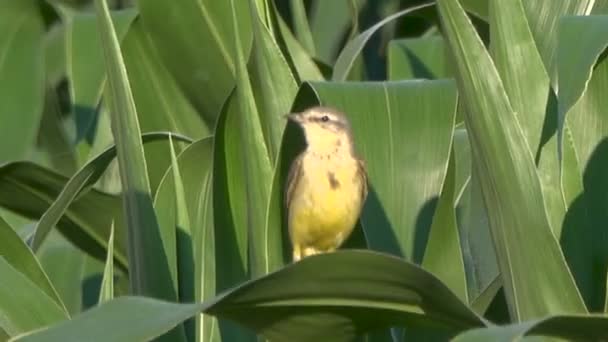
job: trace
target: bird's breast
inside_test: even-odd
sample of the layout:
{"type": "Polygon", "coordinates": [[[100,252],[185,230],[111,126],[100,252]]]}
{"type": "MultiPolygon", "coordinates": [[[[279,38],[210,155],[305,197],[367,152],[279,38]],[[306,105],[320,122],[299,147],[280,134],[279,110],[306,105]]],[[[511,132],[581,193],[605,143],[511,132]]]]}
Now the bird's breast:
{"type": "Polygon", "coordinates": [[[353,158],[340,158],[309,155],[302,159],[302,177],[295,192],[290,213],[290,228],[297,230],[291,234],[299,235],[301,239],[313,241],[326,240],[333,243],[336,236],[348,235],[355,225],[361,209],[361,196],[362,184],[358,171],[358,162],[353,158]]]}

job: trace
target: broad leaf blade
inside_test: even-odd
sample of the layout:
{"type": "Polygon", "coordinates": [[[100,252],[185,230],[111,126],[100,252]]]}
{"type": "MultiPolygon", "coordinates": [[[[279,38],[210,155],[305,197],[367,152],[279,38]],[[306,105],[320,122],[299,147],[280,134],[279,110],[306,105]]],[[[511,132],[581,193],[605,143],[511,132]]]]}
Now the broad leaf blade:
{"type": "Polygon", "coordinates": [[[559,103],[560,123],[563,124],[564,118],[569,111],[583,95],[588,86],[589,81],[592,75],[593,69],[601,55],[608,46],[608,16],[598,16],[580,17],[571,16],[563,18],[559,27],[560,36],[557,51],[558,62],[557,69],[559,77],[559,103]],[[573,49],[574,44],[577,48],[573,49]]]}
{"type": "Polygon", "coordinates": [[[346,80],[351,69],[354,63],[364,46],[374,33],[388,23],[401,17],[411,13],[434,5],[432,2],[420,5],[411,7],[391,15],[375,24],[371,27],[347,43],[336,60],[332,76],[332,80],[337,81],[342,81],[346,80]]]}
{"type": "Polygon", "coordinates": [[[605,31],[608,26],[608,19],[604,16],[592,16],[590,17],[565,17],[560,23],[560,31],[564,33],[560,38],[558,52],[558,66],[559,76],[573,81],[569,83],[561,83],[559,102],[561,120],[559,130],[563,132],[561,144],[563,148],[562,177],[564,192],[568,201],[569,207],[564,219],[561,238],[563,249],[585,299],[590,311],[598,311],[603,309],[606,290],[604,286],[606,269],[608,268],[608,253],[605,248],[607,242],[604,225],[607,219],[605,204],[607,200],[608,183],[605,176],[608,169],[607,156],[608,118],[605,111],[607,104],[605,94],[608,76],[608,61],[601,57],[608,42],[604,37],[598,38],[598,34],[605,31]],[[564,64],[576,63],[584,72],[578,72],[577,78],[566,74],[573,70],[564,64]],[[588,55],[583,57],[582,50],[588,55]]]}
{"type": "MultiPolygon", "coordinates": [[[[76,142],[80,142],[89,134],[96,120],[98,105],[101,99],[106,78],[103,61],[103,54],[100,43],[99,27],[94,15],[90,13],[77,13],[71,17],[67,23],[66,42],[67,76],[69,80],[69,91],[76,128],[76,142]]],[[[123,38],[137,15],[135,10],[113,11],[111,15],[119,40],[123,38]]]]}
{"type": "Polygon", "coordinates": [[[294,36],[285,22],[276,9],[276,6],[273,5],[278,24],[279,30],[286,49],[288,52],[288,57],[292,61],[293,67],[300,81],[318,81],[323,80],[323,76],[319,68],[305,49],[300,44],[294,36]]]}
{"type": "MultiPolygon", "coordinates": [[[[153,43],[150,35],[145,29],[142,19],[138,18],[132,25],[121,45],[135,104],[142,133],[164,131],[185,135],[195,140],[211,135],[211,131],[205,123],[200,115],[189,101],[163,63],[159,52],[153,43]]],[[[170,165],[170,150],[167,144],[157,144],[148,146],[145,150],[145,157],[152,191],[155,192],[158,185],[166,170],[170,165]]],[[[175,144],[177,153],[182,152],[184,144],[175,144]]]]}
{"type": "MultiPolygon", "coordinates": [[[[69,210],[77,197],[85,194],[100,178],[114,159],[116,155],[116,146],[111,146],[88,162],[66,182],[59,183],[55,182],[54,187],[62,189],[58,195],[46,196],[47,200],[56,198],[41,216],[35,228],[31,241],[32,249],[37,250],[53,227],[58,224],[64,215],[70,216],[69,210]]],[[[117,203],[112,203],[112,210],[106,213],[107,217],[98,214],[88,218],[88,220],[103,218],[99,224],[92,225],[81,219],[78,223],[82,232],[76,232],[61,230],[67,235],[87,235],[100,247],[104,249],[109,235],[110,220],[117,214],[117,203]]],[[[126,256],[126,243],[122,234],[118,235],[117,242],[117,258],[121,266],[125,268],[127,263],[126,256]]],[[[171,135],[168,133],[150,133],[142,135],[142,143],[152,142],[165,139],[171,135]]],[[[36,195],[36,187],[28,187],[33,195],[36,195]]],[[[177,136],[182,141],[190,142],[187,137],[177,136]]],[[[94,252],[89,248],[85,248],[90,253],[94,252]]],[[[78,237],[72,239],[78,241],[78,237]]],[[[121,222],[118,227],[122,227],[121,222]]]]}
{"type": "Polygon", "coordinates": [[[127,223],[130,279],[132,291],[137,294],[144,294],[155,297],[173,300],[177,299],[176,290],[172,285],[168,262],[163,252],[165,249],[156,217],[152,204],[151,193],[140,135],[141,135],[136,111],[118,41],[105,0],[96,0],[96,9],[100,27],[104,57],[108,78],[108,98],[111,110],[113,135],[116,142],[117,152],[123,189],[123,199],[127,223]]]}
{"type": "Polygon", "coordinates": [[[578,1],[562,0],[543,0],[539,1],[521,1],[524,8],[529,26],[545,66],[546,71],[551,81],[553,87],[557,92],[557,49],[559,33],[558,28],[560,17],[567,15],[587,15],[591,12],[595,0],[582,0],[578,1]]]}
{"type": "Polygon", "coordinates": [[[469,303],[467,288],[464,260],[461,247],[461,241],[456,221],[456,216],[454,204],[455,200],[455,177],[456,169],[454,151],[452,150],[450,161],[442,191],[437,204],[429,234],[428,241],[422,263],[422,267],[435,275],[453,291],[457,295],[459,299],[465,303],[469,303]]]}
{"type": "Polygon", "coordinates": [[[6,221],[0,217],[0,256],[10,265],[16,270],[20,272],[32,282],[38,286],[47,296],[55,302],[58,307],[63,308],[64,312],[67,312],[58,294],[35,256],[14,230],[10,227],[6,221]]]}
{"type": "Polygon", "coordinates": [[[233,14],[232,21],[233,27],[236,70],[236,86],[234,99],[238,104],[238,131],[241,137],[240,142],[242,151],[240,156],[228,156],[234,158],[241,158],[244,166],[244,190],[244,198],[234,200],[245,200],[245,225],[234,227],[238,230],[246,229],[250,233],[249,238],[251,251],[250,256],[251,274],[255,276],[267,273],[268,254],[263,232],[258,230],[265,228],[265,208],[270,196],[270,189],[272,178],[272,160],[271,147],[266,144],[261,124],[270,118],[263,120],[258,111],[246,66],[245,53],[242,49],[241,39],[238,19],[235,4],[236,0],[231,0],[233,14]]]}
{"type": "Polygon", "coordinates": [[[497,326],[479,329],[470,330],[457,336],[454,340],[455,342],[494,341],[511,341],[523,339],[526,336],[540,336],[571,340],[600,340],[605,338],[606,327],[608,324],[608,316],[590,315],[592,316],[552,316],[539,320],[527,321],[522,323],[503,326],[497,326]]]}
{"type": "MultiPolygon", "coordinates": [[[[116,196],[106,194],[93,189],[78,196],[74,195],[75,201],[66,201],[58,199],[66,194],[65,186],[72,188],[67,178],[37,165],[27,162],[16,162],[0,166],[0,206],[31,219],[37,220],[58,203],[62,203],[62,210],[53,209],[58,215],[52,220],[59,230],[72,242],[90,254],[102,260],[105,256],[105,246],[109,233],[108,229],[112,220],[120,214],[120,203],[116,196]]],[[[120,239],[119,247],[115,256],[119,265],[126,269],[126,243],[120,239]]],[[[49,231],[53,225],[44,228],[49,231]]]]}
{"type": "MultiPolygon", "coordinates": [[[[190,275],[194,289],[194,301],[199,302],[212,298],[215,294],[216,258],[212,198],[213,142],[211,138],[205,138],[190,145],[180,154],[177,160],[184,189],[185,202],[192,230],[190,236],[186,235],[181,231],[177,231],[178,237],[183,236],[177,240],[181,252],[177,259],[186,258],[185,262],[193,263],[194,271],[187,268],[178,270],[181,278],[181,273],[194,272],[190,275]]],[[[159,225],[168,227],[162,229],[167,231],[169,226],[175,230],[174,190],[175,186],[172,175],[174,167],[168,170],[160,185],[155,198],[155,207],[159,213],[159,225]]],[[[206,315],[199,315],[197,319],[196,337],[202,341],[209,341],[220,337],[216,318],[206,315]]],[[[187,273],[184,278],[188,277],[187,273]]]]}
{"type": "Polygon", "coordinates": [[[0,327],[11,336],[28,331],[44,327],[69,318],[69,316],[63,308],[27,277],[8,263],[4,257],[0,256],[0,274],[2,274],[2,281],[0,284],[0,310],[3,318],[0,322],[0,327]]]}
{"type": "MultiPolygon", "coordinates": [[[[340,44],[350,25],[352,20],[352,16],[349,12],[349,0],[337,0],[331,1],[317,0],[312,3],[310,19],[310,25],[315,45],[315,57],[328,64],[332,64],[336,57],[340,44]]],[[[367,0],[357,0],[357,2],[360,6],[367,0]]]]}
{"type": "Polygon", "coordinates": [[[408,325],[414,323],[456,331],[468,327],[484,324],[440,282],[436,278],[419,268],[398,258],[376,253],[350,250],[309,257],[265,277],[245,284],[221,297],[207,308],[207,312],[234,320],[255,330],[271,340],[287,340],[308,341],[317,339],[324,340],[347,341],[364,332],[394,325],[408,325]]]}
{"type": "Polygon", "coordinates": [[[44,104],[44,53],[43,44],[44,22],[38,7],[38,1],[32,0],[15,1],[11,0],[1,0],[0,5],[0,52],[0,119],[2,123],[0,127],[0,163],[27,157],[33,148],[36,141],[36,136],[44,104]]]}
{"type": "Polygon", "coordinates": [[[319,338],[335,341],[352,340],[356,335],[371,329],[393,325],[423,324],[455,332],[484,325],[481,319],[471,311],[435,277],[416,266],[397,258],[371,252],[347,251],[309,257],[298,263],[254,281],[242,285],[210,301],[199,304],[174,304],[146,298],[123,297],[91,310],[65,323],[20,339],[18,341],[55,341],[102,337],[108,341],[128,341],[154,338],[168,329],[198,312],[203,311],[236,321],[273,340],[286,340],[303,341],[319,338]],[[387,294],[378,298],[377,293],[387,294]],[[114,327],[108,331],[107,326],[114,327]]]}
{"type": "Polygon", "coordinates": [[[482,191],[486,205],[512,319],[518,321],[551,313],[570,312],[586,312],[585,307],[572,278],[556,239],[552,233],[546,214],[540,185],[534,164],[533,156],[507,97],[503,84],[488,54],[463,10],[456,1],[439,1],[440,16],[457,66],[459,87],[467,108],[465,119],[472,143],[473,155],[476,161],[475,166],[479,173],[482,191]]]}
{"type": "Polygon", "coordinates": [[[542,60],[537,49],[527,22],[521,0],[507,0],[490,3],[491,53],[497,70],[503,82],[506,93],[523,131],[530,150],[535,154],[539,146],[549,91],[549,78],[543,67],[542,60]]]}
{"type": "Polygon", "coordinates": [[[390,80],[411,79],[433,79],[448,78],[453,75],[448,68],[448,64],[446,46],[444,39],[440,36],[432,36],[420,38],[393,40],[389,43],[388,50],[388,77],[390,80]]]}
{"type": "Polygon", "coordinates": [[[268,27],[264,25],[261,15],[253,4],[253,0],[250,0],[251,18],[254,35],[253,51],[251,57],[254,66],[252,74],[252,85],[259,111],[262,130],[269,153],[271,162],[274,166],[277,157],[285,124],[284,115],[289,112],[292,103],[297,91],[297,84],[281,51],[274,40],[268,27]]]}
{"type": "Polygon", "coordinates": [[[110,301],[98,307],[92,309],[62,324],[58,324],[46,329],[16,338],[10,341],[43,342],[89,340],[101,340],[111,342],[126,342],[151,340],[168,331],[184,320],[192,316],[201,310],[201,304],[176,304],[143,297],[122,297],[110,301]]]}
{"type": "MultiPolygon", "coordinates": [[[[231,3],[227,1],[205,0],[182,0],[179,6],[164,0],[138,0],[137,3],[145,28],[161,56],[168,70],[175,78],[183,92],[201,114],[209,127],[213,127],[223,105],[235,84],[235,61],[231,3]]],[[[251,30],[248,1],[238,1],[235,5],[241,38],[241,50],[249,52],[251,44],[251,30]]]]}
{"type": "Polygon", "coordinates": [[[315,53],[315,49],[314,42],[312,34],[308,20],[305,6],[303,0],[290,0],[290,4],[291,12],[293,18],[294,24],[295,34],[299,41],[306,50],[306,51],[312,55],[316,54],[315,53]]]}

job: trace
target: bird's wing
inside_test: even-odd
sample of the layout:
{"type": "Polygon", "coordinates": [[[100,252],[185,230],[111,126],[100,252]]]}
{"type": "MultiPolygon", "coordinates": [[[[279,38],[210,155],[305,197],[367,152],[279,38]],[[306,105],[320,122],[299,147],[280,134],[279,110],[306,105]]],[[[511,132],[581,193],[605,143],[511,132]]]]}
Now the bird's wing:
{"type": "Polygon", "coordinates": [[[358,177],[360,177],[362,183],[361,194],[360,193],[361,199],[361,205],[363,205],[368,194],[368,178],[366,169],[364,161],[361,159],[357,159],[358,165],[358,177]]]}
{"type": "Polygon", "coordinates": [[[287,183],[284,200],[286,208],[289,208],[293,195],[295,189],[302,175],[302,164],[303,154],[300,154],[292,163],[288,174],[287,183]]]}

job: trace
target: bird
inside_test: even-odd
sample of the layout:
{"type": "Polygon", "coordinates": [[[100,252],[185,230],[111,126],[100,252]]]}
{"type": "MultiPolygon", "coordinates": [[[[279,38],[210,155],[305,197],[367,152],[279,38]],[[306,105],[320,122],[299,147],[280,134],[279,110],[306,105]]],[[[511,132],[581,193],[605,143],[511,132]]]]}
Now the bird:
{"type": "Polygon", "coordinates": [[[301,112],[287,114],[287,118],[302,127],[306,144],[305,150],[296,157],[292,163],[288,175],[284,195],[287,212],[288,229],[293,251],[292,260],[296,262],[307,256],[335,251],[346,240],[353,230],[360,215],[368,193],[368,178],[364,162],[356,153],[350,124],[345,114],[334,108],[322,106],[316,106],[301,112]]]}

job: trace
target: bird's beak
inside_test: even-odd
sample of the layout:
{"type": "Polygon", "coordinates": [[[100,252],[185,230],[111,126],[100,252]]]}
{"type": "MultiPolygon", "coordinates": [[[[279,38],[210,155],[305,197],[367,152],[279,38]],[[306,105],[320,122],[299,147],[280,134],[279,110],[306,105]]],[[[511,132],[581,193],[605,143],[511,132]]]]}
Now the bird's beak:
{"type": "Polygon", "coordinates": [[[286,114],[283,116],[287,119],[297,123],[300,123],[301,121],[300,113],[288,113],[290,114],[286,114]]]}

